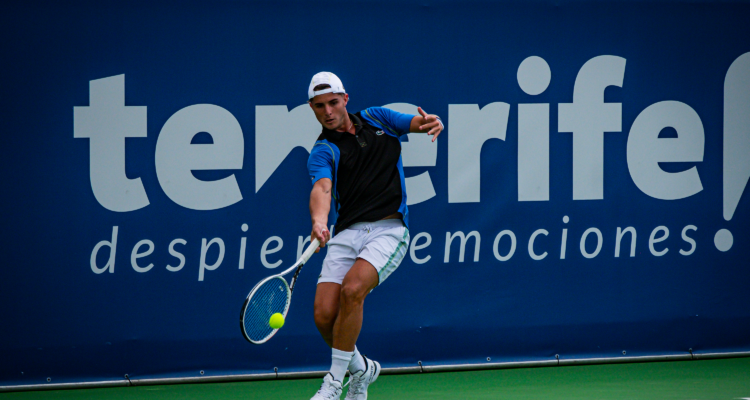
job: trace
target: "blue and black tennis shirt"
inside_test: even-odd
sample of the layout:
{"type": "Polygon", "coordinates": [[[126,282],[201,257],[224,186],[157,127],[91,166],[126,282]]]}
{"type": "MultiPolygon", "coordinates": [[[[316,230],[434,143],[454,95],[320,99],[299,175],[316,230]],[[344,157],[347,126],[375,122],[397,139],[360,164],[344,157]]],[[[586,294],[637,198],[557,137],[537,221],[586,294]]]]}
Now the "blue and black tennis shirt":
{"type": "Polygon", "coordinates": [[[307,166],[313,184],[324,177],[332,180],[334,234],[341,231],[358,222],[375,222],[397,212],[401,213],[404,224],[408,227],[408,214],[404,175],[401,157],[401,136],[408,133],[414,115],[402,114],[386,108],[372,107],[349,116],[355,127],[355,134],[335,131],[324,128],[312,149],[307,166]]]}

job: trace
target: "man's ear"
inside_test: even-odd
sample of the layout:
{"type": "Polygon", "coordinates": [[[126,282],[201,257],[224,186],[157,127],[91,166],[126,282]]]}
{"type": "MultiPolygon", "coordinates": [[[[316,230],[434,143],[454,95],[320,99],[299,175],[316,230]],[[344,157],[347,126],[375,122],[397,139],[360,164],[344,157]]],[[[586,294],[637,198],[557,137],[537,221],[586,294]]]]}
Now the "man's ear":
{"type": "Polygon", "coordinates": [[[343,96],[344,102],[344,106],[346,106],[348,102],[349,98],[348,94],[344,93],[343,96]]]}

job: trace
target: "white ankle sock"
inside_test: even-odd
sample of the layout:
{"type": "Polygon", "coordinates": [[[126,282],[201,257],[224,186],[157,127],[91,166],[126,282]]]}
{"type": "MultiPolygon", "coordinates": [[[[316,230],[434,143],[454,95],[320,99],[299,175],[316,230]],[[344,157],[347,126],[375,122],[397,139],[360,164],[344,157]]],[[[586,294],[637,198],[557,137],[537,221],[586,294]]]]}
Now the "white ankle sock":
{"type": "Polygon", "coordinates": [[[332,363],[330,372],[334,379],[342,383],[353,354],[353,352],[342,351],[334,348],[332,350],[332,363]]]}
{"type": "Polygon", "coordinates": [[[364,359],[355,345],[355,348],[350,362],[348,366],[349,373],[355,373],[366,369],[366,364],[364,359]]]}

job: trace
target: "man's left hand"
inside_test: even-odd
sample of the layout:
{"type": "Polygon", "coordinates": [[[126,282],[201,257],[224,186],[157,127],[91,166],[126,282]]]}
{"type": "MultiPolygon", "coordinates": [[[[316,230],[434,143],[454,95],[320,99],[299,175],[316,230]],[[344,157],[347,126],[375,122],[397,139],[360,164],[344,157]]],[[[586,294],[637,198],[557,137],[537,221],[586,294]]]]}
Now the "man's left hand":
{"type": "Polygon", "coordinates": [[[433,142],[437,139],[438,135],[443,131],[444,127],[438,116],[432,114],[428,114],[420,107],[418,107],[418,111],[422,117],[422,121],[419,127],[419,131],[423,132],[427,131],[427,134],[433,136],[432,141],[433,142]]]}

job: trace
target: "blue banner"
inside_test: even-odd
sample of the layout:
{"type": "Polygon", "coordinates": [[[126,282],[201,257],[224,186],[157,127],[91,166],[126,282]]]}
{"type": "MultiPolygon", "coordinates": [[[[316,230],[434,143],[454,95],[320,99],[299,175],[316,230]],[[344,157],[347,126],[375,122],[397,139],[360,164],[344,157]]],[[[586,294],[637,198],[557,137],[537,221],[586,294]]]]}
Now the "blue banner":
{"type": "Polygon", "coordinates": [[[307,156],[321,129],[307,103],[306,90],[313,73],[330,70],[341,78],[350,96],[349,113],[376,105],[414,114],[417,106],[441,116],[447,128],[435,143],[413,133],[401,147],[410,212],[411,244],[405,262],[366,300],[364,325],[357,347],[386,367],[553,359],[712,352],[750,350],[750,200],[746,192],[750,168],[750,9],[747,2],[602,1],[198,2],[126,2],[20,3],[2,6],[2,175],[2,232],[0,385],[72,382],[130,378],[149,378],[324,370],[331,354],[313,324],[312,301],[324,253],[316,254],[301,272],[285,327],[265,345],[249,345],[239,331],[239,310],[254,283],[291,265],[305,247],[310,228],[307,156]]]}

